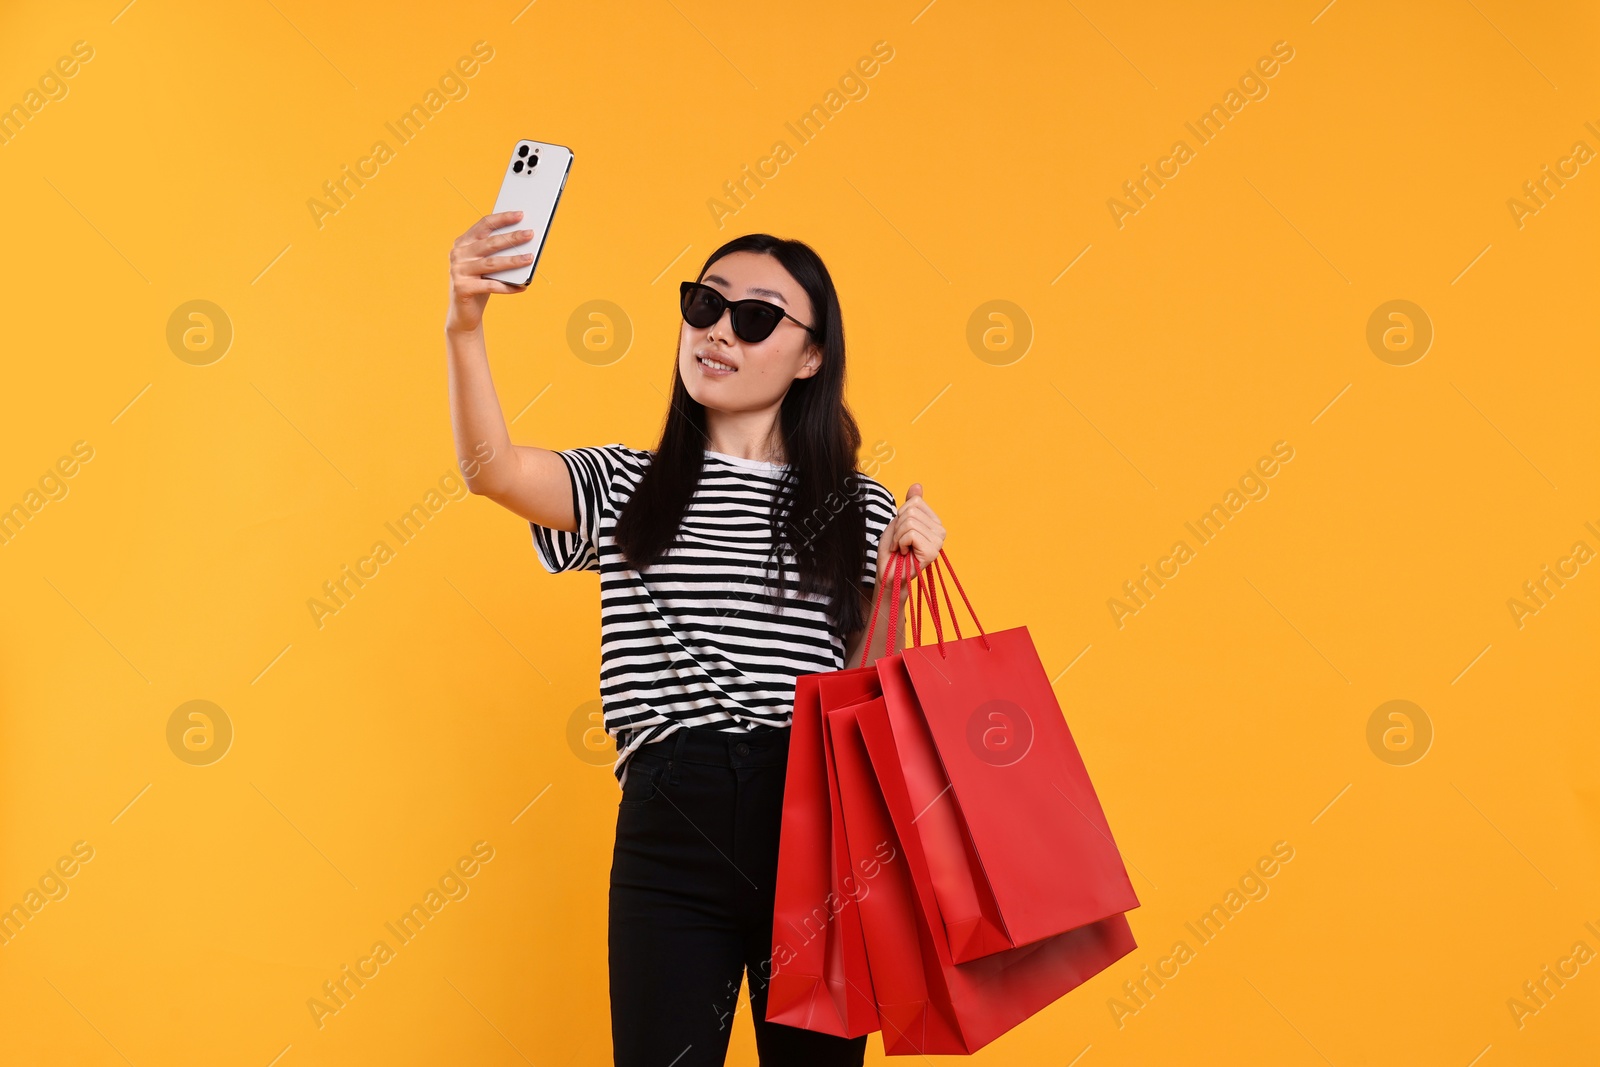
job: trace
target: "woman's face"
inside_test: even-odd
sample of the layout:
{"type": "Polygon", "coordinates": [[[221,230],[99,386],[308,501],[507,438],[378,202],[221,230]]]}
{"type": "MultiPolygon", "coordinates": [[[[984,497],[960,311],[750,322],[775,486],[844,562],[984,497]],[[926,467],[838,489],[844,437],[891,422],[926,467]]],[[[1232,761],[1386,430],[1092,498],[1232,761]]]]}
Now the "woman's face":
{"type": "MultiPolygon", "coordinates": [[[[707,408],[728,412],[766,410],[781,400],[793,380],[813,375],[820,369],[821,353],[806,330],[786,317],[765,340],[751,345],[734,334],[728,310],[710,327],[698,328],[682,323],[677,367],[690,395],[707,408]],[[701,361],[706,358],[735,368],[731,373],[717,373],[701,361]]],[[[755,298],[772,302],[806,325],[817,328],[808,294],[773,256],[753,252],[735,252],[713,262],[699,280],[731,300],[755,298]]]]}

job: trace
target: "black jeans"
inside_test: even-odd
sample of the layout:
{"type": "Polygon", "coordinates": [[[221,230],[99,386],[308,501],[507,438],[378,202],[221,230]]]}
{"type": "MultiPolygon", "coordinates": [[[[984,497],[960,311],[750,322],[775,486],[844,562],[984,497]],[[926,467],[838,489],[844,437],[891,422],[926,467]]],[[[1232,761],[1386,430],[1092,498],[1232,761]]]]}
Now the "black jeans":
{"type": "Polygon", "coordinates": [[[614,1061],[618,1067],[721,1067],[724,1063],[744,971],[750,974],[749,1003],[762,1067],[861,1067],[867,1036],[848,1039],[765,1021],[766,988],[771,972],[774,896],[789,734],[788,728],[728,734],[708,727],[684,727],[660,741],[644,745],[631,758],[619,807],[609,893],[608,955],[614,1061]]]}

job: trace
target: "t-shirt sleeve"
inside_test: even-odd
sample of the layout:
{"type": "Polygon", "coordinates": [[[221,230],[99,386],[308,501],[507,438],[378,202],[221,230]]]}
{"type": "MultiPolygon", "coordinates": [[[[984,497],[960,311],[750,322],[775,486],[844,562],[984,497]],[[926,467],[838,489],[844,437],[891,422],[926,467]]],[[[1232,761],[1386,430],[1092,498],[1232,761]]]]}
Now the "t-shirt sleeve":
{"type": "Polygon", "coordinates": [[[883,534],[894,517],[898,509],[894,496],[889,490],[873,479],[862,476],[862,501],[864,507],[867,531],[867,550],[863,576],[863,587],[869,604],[876,595],[876,587],[879,545],[883,534]]]}
{"type": "Polygon", "coordinates": [[[614,490],[628,451],[625,445],[611,444],[557,451],[569,470],[573,509],[577,522],[577,531],[560,531],[530,521],[533,542],[541,565],[551,574],[569,571],[600,571],[597,539],[604,519],[616,520],[614,490]]]}

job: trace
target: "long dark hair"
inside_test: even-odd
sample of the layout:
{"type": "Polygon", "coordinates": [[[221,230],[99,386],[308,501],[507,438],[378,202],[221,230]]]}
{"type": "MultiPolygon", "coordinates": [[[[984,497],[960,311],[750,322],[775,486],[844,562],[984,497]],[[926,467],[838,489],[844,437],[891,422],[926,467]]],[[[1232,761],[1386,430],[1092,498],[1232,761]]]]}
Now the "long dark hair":
{"type": "MultiPolygon", "coordinates": [[[[793,380],[781,403],[778,422],[789,470],[773,494],[773,553],[778,611],[789,583],[782,558],[785,545],[794,553],[799,573],[798,593],[825,595],[834,631],[843,640],[865,625],[866,514],[858,490],[857,457],[862,435],[844,400],[845,346],[839,298],[829,273],[817,253],[803,242],[750,233],[727,242],[707,256],[697,280],[719,259],[734,252],[753,252],[773,256],[809,295],[822,363],[817,374],[793,380]]],[[[675,350],[671,396],[657,452],[617,521],[614,538],[632,567],[641,571],[656,562],[676,540],[684,514],[698,486],[708,443],[705,408],[688,393],[679,371],[675,350]]]]}

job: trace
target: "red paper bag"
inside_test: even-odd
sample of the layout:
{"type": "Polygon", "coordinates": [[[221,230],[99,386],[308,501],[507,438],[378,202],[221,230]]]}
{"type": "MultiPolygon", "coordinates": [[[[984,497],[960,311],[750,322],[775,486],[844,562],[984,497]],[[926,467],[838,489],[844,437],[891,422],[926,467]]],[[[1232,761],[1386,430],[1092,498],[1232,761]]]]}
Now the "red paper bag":
{"type": "MultiPolygon", "coordinates": [[[[999,949],[1026,945],[1140,906],[1085,768],[1026,627],[985,633],[950,567],[980,636],[963,639],[947,594],[957,639],[945,640],[934,582],[919,573],[913,647],[876,661],[895,758],[877,768],[881,788],[905,793],[909,809],[895,816],[900,835],[919,839],[945,939],[955,962],[974,960],[999,949]],[[938,638],[936,645],[921,645],[920,605],[925,588],[938,638]]],[[[944,588],[937,560],[928,569],[944,588]]]]}
{"type": "Polygon", "coordinates": [[[822,727],[822,702],[849,703],[877,692],[876,671],[860,668],[797,677],[780,836],[773,933],[772,973],[768,990],[767,1020],[844,1037],[857,1037],[877,1029],[878,1022],[850,859],[846,845],[830,740],[822,727]]]}
{"type": "Polygon", "coordinates": [[[901,656],[882,658],[876,664],[885,693],[886,725],[899,740],[896,750],[899,759],[882,773],[910,796],[909,814],[896,828],[902,836],[914,837],[927,858],[931,886],[938,904],[943,932],[955,962],[965,962],[1014,945],[999,915],[999,910],[958,805],[948,795],[951,787],[928,727],[924,721],[901,656]]]}
{"type": "Polygon", "coordinates": [[[824,717],[833,746],[850,855],[870,876],[859,902],[886,1055],[973,1053],[1136,948],[1126,916],[1114,915],[1021,947],[1002,950],[967,963],[956,963],[950,955],[921,847],[915,835],[901,839],[895,825],[912,815],[904,789],[881,790],[877,767],[897,761],[883,697],[828,711],[824,717]]]}

